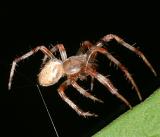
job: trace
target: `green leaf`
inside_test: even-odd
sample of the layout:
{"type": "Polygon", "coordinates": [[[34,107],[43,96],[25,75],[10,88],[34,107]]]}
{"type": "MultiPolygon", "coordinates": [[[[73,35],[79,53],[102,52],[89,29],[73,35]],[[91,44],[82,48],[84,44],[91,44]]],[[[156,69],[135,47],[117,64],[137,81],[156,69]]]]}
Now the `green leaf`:
{"type": "Polygon", "coordinates": [[[136,106],[131,110],[130,110],[125,113],[101,130],[94,135],[92,136],[95,137],[160,137],[160,89],[159,89],[156,91],[148,98],[143,102],[140,104],[136,106]]]}

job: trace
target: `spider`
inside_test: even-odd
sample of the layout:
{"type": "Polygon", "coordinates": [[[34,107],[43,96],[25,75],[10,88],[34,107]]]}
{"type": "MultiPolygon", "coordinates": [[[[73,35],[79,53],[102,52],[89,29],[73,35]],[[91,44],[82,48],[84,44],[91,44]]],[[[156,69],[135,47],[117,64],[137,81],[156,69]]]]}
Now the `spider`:
{"type": "Polygon", "coordinates": [[[62,83],[59,87],[58,89],[58,93],[63,100],[74,110],[80,115],[85,117],[90,116],[98,116],[97,114],[86,112],[81,109],[73,102],[67,97],[65,93],[65,89],[70,85],[75,88],[78,92],[88,98],[89,98],[94,101],[103,102],[103,101],[94,96],[86,90],[83,88],[76,82],[78,79],[83,80],[90,76],[92,80],[91,83],[91,91],[93,88],[93,80],[96,79],[107,88],[109,92],[114,95],[127,105],[130,109],[132,107],[128,101],[119,93],[117,88],[113,85],[109,78],[104,76],[98,72],[96,70],[95,62],[97,54],[98,53],[100,53],[104,55],[112,62],[119,67],[126,77],[130,82],[134,88],[140,100],[142,100],[142,98],[138,87],[131,75],[128,71],[126,67],[110,53],[109,53],[107,49],[103,47],[105,43],[110,42],[108,41],[114,40],[121,45],[138,55],[149,68],[153,73],[155,76],[157,75],[155,71],[152,66],[141,51],[138,49],[127,43],[122,39],[118,36],[113,34],[108,34],[95,44],[92,44],[92,43],[88,41],[84,41],[81,46],[76,55],[67,58],[66,50],[65,49],[63,45],[64,44],[58,44],[54,46],[49,50],[44,46],[38,46],[20,57],[17,58],[13,61],[10,73],[10,76],[8,85],[8,89],[10,90],[13,77],[15,69],[17,63],[29,57],[34,54],[38,51],[40,51],[44,53],[44,57],[42,62],[42,66],[38,75],[38,82],[41,86],[45,86],[45,87],[53,85],[59,81],[61,77],[67,76],[67,80],[62,83]],[[58,51],[60,52],[61,60],[56,58],[54,54],[54,53],[58,51]]]}

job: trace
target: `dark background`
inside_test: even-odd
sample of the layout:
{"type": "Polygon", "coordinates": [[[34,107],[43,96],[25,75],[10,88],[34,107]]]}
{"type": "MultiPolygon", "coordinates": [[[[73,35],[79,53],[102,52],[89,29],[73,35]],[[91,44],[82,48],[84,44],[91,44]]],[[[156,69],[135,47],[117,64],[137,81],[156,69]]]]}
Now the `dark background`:
{"type": "MultiPolygon", "coordinates": [[[[128,3],[118,3],[115,1],[110,2],[106,0],[106,3],[100,2],[93,6],[93,2],[87,3],[65,3],[61,1],[58,3],[49,3],[45,2],[31,3],[5,3],[0,5],[0,16],[1,20],[0,27],[1,38],[0,68],[1,82],[0,86],[1,90],[0,101],[1,108],[0,115],[1,131],[0,136],[5,137],[29,137],[34,136],[51,137],[56,136],[41,99],[36,88],[37,78],[43,54],[39,52],[28,59],[19,63],[14,76],[12,90],[8,92],[7,86],[11,64],[14,58],[22,55],[38,45],[44,44],[47,48],[51,44],[63,43],[69,56],[75,55],[82,41],[87,40],[95,42],[105,35],[111,33],[116,34],[131,44],[137,43],[135,46],[140,48],[153,65],[159,76],[155,78],[150,71],[138,57],[131,52],[114,42],[109,42],[108,49],[128,68],[140,89],[144,99],[150,95],[153,91],[159,87],[160,63],[159,53],[160,49],[159,40],[159,32],[158,9],[155,3],[145,3],[143,4],[130,2],[128,3]]],[[[123,113],[128,109],[122,102],[108,92],[102,85],[95,81],[94,90],[93,94],[105,101],[104,104],[97,103],[83,97],[75,90],[71,86],[66,90],[66,94],[77,104],[84,110],[94,112],[98,114],[99,118],[84,118],[79,116],[65,103],[61,99],[58,95],[56,89],[65,79],[62,78],[57,84],[46,88],[40,87],[42,93],[46,102],[60,137],[88,137],[92,135],[123,113]]],[[[99,65],[98,70],[105,75],[109,75],[114,84],[120,91],[130,102],[134,106],[140,102],[131,86],[125,79],[122,72],[116,69],[113,65],[109,68],[109,61],[101,55],[98,56],[99,65]]],[[[80,82],[86,89],[89,88],[89,81],[80,82]]]]}

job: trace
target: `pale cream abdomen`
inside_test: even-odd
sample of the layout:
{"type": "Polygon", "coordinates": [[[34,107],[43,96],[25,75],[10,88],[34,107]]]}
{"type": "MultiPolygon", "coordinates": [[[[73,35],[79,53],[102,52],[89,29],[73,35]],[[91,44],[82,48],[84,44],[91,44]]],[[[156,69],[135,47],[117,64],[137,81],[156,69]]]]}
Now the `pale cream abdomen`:
{"type": "Polygon", "coordinates": [[[53,60],[55,59],[48,61],[41,70],[41,71],[38,75],[38,81],[40,85],[45,86],[49,86],[54,84],[59,81],[59,80],[62,76],[64,72],[62,64],[62,62],[58,60],[53,60]]]}

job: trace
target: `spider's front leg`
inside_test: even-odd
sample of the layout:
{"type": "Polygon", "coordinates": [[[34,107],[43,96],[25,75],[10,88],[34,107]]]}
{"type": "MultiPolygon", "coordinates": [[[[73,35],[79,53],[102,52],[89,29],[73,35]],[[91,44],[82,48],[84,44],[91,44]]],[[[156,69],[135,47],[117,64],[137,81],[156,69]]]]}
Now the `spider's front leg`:
{"type": "Polygon", "coordinates": [[[102,84],[114,95],[116,96],[121,100],[130,108],[132,108],[132,107],[128,101],[120,94],[118,93],[118,89],[114,87],[114,86],[110,80],[108,78],[97,72],[92,70],[92,69],[88,67],[86,70],[86,71],[90,76],[94,77],[102,84]]]}
{"type": "MultiPolygon", "coordinates": [[[[89,41],[86,41],[82,42],[81,46],[76,54],[76,55],[80,55],[84,54],[88,52],[88,50],[92,50],[90,49],[94,47],[94,45],[89,41]]],[[[91,77],[90,90],[93,91],[94,83],[94,79],[95,78],[91,77]]],[[[93,54],[92,55],[92,59],[91,57],[90,62],[95,62],[96,55],[97,53],[93,54]]]]}
{"type": "MultiPolygon", "coordinates": [[[[130,50],[136,54],[141,58],[142,58],[142,59],[147,66],[148,66],[155,76],[157,76],[157,74],[153,67],[152,66],[144,55],[139,49],[134,47],[127,43],[121,38],[116,35],[112,34],[110,34],[105,36],[101,39],[105,42],[108,42],[112,40],[113,38],[115,40],[120,44],[130,50]]],[[[100,43],[96,45],[100,47],[101,47],[104,45],[100,42],[100,43]]]]}
{"type": "Polygon", "coordinates": [[[89,56],[88,57],[87,64],[89,62],[92,55],[93,54],[99,52],[103,54],[110,60],[120,68],[123,73],[124,73],[126,77],[131,83],[133,87],[137,93],[138,96],[141,101],[142,99],[142,98],[138,87],[131,75],[128,71],[126,67],[111,54],[105,49],[100,47],[96,47],[98,48],[95,48],[89,52],[88,51],[89,56]]]}
{"type": "Polygon", "coordinates": [[[85,41],[83,42],[82,42],[81,46],[78,51],[76,55],[78,55],[85,54],[87,50],[88,50],[94,45],[89,41],[85,41]]]}
{"type": "Polygon", "coordinates": [[[15,69],[17,63],[29,57],[35,53],[40,50],[41,51],[47,56],[50,58],[54,58],[54,55],[44,46],[39,46],[35,48],[25,54],[20,57],[16,58],[12,63],[12,67],[11,68],[9,80],[8,84],[8,88],[10,91],[11,87],[12,81],[15,69]]]}
{"type": "Polygon", "coordinates": [[[89,116],[93,116],[97,117],[97,115],[92,113],[86,112],[85,112],[82,110],[68,98],[65,94],[66,93],[64,93],[66,88],[70,85],[70,81],[68,80],[66,80],[66,81],[62,83],[58,89],[58,92],[61,98],[74,110],[80,115],[85,117],[89,116]]]}

